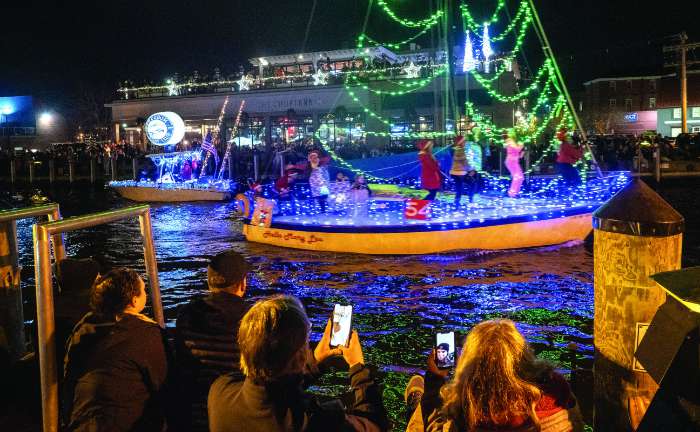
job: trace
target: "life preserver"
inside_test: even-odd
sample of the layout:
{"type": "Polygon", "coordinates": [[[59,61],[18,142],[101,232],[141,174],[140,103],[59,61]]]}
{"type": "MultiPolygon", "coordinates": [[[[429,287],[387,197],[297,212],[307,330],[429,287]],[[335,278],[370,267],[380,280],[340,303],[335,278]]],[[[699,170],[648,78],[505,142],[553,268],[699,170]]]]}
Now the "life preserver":
{"type": "Polygon", "coordinates": [[[235,212],[236,216],[240,216],[245,218],[249,218],[251,214],[251,207],[249,198],[243,193],[238,193],[235,198],[236,208],[235,212]]]}

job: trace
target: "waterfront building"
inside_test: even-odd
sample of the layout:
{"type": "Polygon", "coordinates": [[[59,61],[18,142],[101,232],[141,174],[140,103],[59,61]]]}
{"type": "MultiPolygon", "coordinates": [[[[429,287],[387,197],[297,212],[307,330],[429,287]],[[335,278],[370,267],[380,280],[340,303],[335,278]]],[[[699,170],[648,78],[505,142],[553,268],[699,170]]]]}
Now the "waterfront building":
{"type": "MultiPolygon", "coordinates": [[[[445,118],[445,104],[451,104],[463,113],[466,97],[494,121],[501,124],[512,122],[519,107],[514,104],[493,104],[485,89],[466,77],[461,67],[453,67],[452,80],[454,91],[446,92],[445,53],[421,50],[414,46],[411,51],[398,53],[382,47],[315,52],[252,58],[248,69],[242,68],[230,77],[223,77],[217,69],[213,81],[191,78],[183,80],[168,79],[161,85],[141,86],[127,85],[117,90],[120,98],[107,105],[111,110],[114,139],[138,146],[147,146],[143,128],[144,120],[155,112],[174,111],[183,118],[186,126],[185,147],[201,140],[216,124],[224,100],[228,97],[228,110],[221,133],[226,140],[231,136],[235,114],[241,101],[245,100],[245,107],[236,142],[240,147],[261,146],[309,141],[320,128],[322,138],[332,146],[363,143],[370,141],[389,144],[402,141],[402,133],[440,131],[463,128],[466,118],[445,118]],[[367,136],[366,131],[383,131],[387,136],[367,136]],[[401,82],[413,82],[414,87],[402,87],[401,82]],[[424,78],[427,85],[414,84],[424,78]]],[[[521,80],[517,66],[503,64],[498,75],[490,75],[496,88],[503,94],[516,93],[525,80],[521,80]]],[[[454,65],[460,65],[461,59],[456,59],[454,65]]]]}

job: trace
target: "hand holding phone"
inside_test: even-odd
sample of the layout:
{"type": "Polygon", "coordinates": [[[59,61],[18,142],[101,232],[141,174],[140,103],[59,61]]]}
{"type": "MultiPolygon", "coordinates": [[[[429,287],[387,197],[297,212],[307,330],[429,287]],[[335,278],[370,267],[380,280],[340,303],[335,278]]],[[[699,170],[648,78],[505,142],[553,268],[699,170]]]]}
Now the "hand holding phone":
{"type": "Polygon", "coordinates": [[[435,364],[440,369],[448,369],[454,367],[455,363],[455,337],[454,332],[450,332],[446,333],[436,333],[435,358],[435,364]]]}
{"type": "Polygon", "coordinates": [[[349,342],[352,324],[352,306],[348,305],[344,306],[339,304],[335,304],[333,313],[330,346],[333,347],[343,346],[345,347],[349,346],[349,342]]]}

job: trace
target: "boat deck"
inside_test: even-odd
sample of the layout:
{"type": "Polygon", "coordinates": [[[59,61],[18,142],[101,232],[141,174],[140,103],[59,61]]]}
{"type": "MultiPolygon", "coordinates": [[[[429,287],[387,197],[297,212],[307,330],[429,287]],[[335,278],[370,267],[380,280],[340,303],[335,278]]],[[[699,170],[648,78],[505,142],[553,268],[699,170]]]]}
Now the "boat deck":
{"type": "Polygon", "coordinates": [[[463,196],[461,206],[455,207],[453,193],[438,194],[438,199],[431,204],[426,220],[405,218],[406,197],[374,196],[365,204],[347,204],[331,194],[325,213],[321,213],[319,205],[312,199],[297,200],[293,209],[288,201],[279,202],[272,218],[272,227],[306,230],[337,232],[400,232],[445,229],[456,229],[549,219],[592,213],[630,180],[626,173],[616,173],[604,179],[592,179],[584,185],[571,188],[547,188],[548,183],[534,191],[524,193],[519,197],[511,198],[495,187],[476,196],[473,203],[468,203],[468,197],[463,196]]]}

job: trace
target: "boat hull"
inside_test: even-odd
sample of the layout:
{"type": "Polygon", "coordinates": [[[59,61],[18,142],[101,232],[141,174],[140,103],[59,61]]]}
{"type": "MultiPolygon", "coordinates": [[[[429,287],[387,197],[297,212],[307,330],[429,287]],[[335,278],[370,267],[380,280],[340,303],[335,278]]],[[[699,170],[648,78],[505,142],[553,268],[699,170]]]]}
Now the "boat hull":
{"type": "Polygon", "coordinates": [[[123,197],[130,200],[140,202],[183,202],[206,201],[225,201],[231,199],[231,195],[229,192],[199,189],[162,189],[150,187],[140,187],[112,186],[113,189],[123,197]]]}
{"type": "Polygon", "coordinates": [[[332,228],[317,229],[308,226],[297,229],[287,226],[283,228],[275,227],[254,226],[248,223],[244,224],[243,231],[248,241],[289,248],[328,252],[341,252],[376,255],[418,255],[471,249],[490,250],[515,249],[555,245],[577,240],[583,240],[592,231],[592,212],[562,217],[467,228],[425,231],[377,232],[353,232],[345,230],[341,232],[333,232],[332,228]]]}

